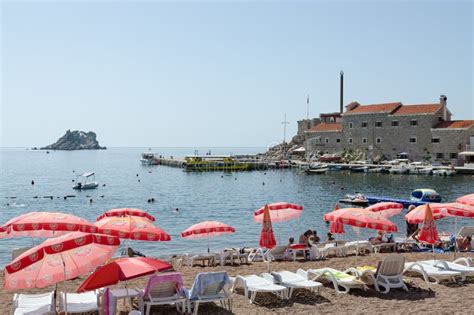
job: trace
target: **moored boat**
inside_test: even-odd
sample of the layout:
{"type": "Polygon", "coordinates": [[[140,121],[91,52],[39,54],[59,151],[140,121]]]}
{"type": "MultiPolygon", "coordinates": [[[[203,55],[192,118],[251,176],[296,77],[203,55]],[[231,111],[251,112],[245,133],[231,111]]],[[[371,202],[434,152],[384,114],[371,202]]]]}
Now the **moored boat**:
{"type": "Polygon", "coordinates": [[[410,200],[414,201],[435,202],[441,202],[441,197],[435,190],[429,189],[417,189],[413,191],[412,191],[410,200]]]}
{"type": "Polygon", "coordinates": [[[72,188],[76,190],[87,190],[94,189],[98,187],[98,184],[95,180],[95,173],[93,172],[89,172],[76,176],[76,179],[75,184],[72,188]],[[92,181],[89,181],[90,177],[92,181]]]}
{"type": "Polygon", "coordinates": [[[309,165],[309,167],[305,170],[306,174],[312,175],[310,174],[322,174],[326,173],[328,169],[327,165],[319,163],[313,163],[309,165]]]}
{"type": "Polygon", "coordinates": [[[346,198],[340,199],[339,202],[349,204],[357,205],[361,206],[365,206],[369,204],[369,202],[367,198],[362,194],[361,193],[357,193],[353,195],[348,194],[347,193],[346,198]]]}

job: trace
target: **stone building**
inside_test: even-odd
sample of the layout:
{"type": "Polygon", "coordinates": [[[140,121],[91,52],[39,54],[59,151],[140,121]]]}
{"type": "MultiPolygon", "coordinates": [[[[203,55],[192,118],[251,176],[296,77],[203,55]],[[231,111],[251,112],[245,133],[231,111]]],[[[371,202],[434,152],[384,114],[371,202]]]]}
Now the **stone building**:
{"type": "Polygon", "coordinates": [[[401,153],[406,153],[411,160],[456,160],[458,153],[465,150],[468,145],[474,146],[474,120],[467,120],[455,121],[451,120],[451,112],[447,109],[446,97],[442,95],[439,103],[429,104],[405,105],[400,102],[380,104],[364,105],[354,102],[347,105],[345,113],[320,114],[321,122],[313,126],[305,132],[305,143],[307,155],[318,153],[334,153],[346,150],[363,150],[369,158],[392,159],[401,153]]]}

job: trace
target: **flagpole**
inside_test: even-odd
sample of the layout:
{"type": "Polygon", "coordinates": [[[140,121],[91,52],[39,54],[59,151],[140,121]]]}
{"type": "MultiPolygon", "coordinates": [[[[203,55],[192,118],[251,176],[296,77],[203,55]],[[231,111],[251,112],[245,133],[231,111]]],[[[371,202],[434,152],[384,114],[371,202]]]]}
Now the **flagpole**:
{"type": "Polygon", "coordinates": [[[308,93],[307,100],[307,120],[309,120],[309,107],[310,97],[308,93]]]}

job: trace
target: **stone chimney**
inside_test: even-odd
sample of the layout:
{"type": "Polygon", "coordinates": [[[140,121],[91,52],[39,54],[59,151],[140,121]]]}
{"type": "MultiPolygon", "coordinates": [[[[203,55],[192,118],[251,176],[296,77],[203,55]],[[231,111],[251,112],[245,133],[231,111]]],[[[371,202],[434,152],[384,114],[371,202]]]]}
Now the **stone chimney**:
{"type": "Polygon", "coordinates": [[[445,121],[449,120],[447,118],[447,97],[445,95],[441,95],[440,98],[440,105],[442,106],[443,112],[443,120],[445,121]]]}

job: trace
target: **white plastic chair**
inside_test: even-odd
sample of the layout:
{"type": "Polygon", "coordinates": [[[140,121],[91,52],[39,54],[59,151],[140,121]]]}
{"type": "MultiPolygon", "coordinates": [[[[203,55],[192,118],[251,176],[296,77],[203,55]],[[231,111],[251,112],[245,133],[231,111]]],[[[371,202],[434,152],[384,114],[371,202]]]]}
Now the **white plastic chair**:
{"type": "Polygon", "coordinates": [[[38,294],[14,294],[13,299],[13,305],[12,314],[17,315],[38,315],[55,314],[54,292],[48,292],[50,293],[38,294]]]}
{"type": "Polygon", "coordinates": [[[274,294],[281,299],[287,299],[287,288],[283,286],[275,284],[272,281],[256,275],[249,275],[245,276],[237,276],[233,281],[232,292],[237,287],[243,287],[244,291],[244,296],[249,299],[250,304],[255,300],[257,293],[262,292],[268,292],[274,294]]]}
{"type": "Polygon", "coordinates": [[[98,291],[91,291],[83,293],[68,293],[60,292],[59,308],[60,312],[74,313],[85,313],[95,311],[100,311],[100,304],[99,295],[98,291]]]}
{"type": "Polygon", "coordinates": [[[272,272],[271,274],[265,273],[261,276],[272,281],[277,284],[287,287],[289,290],[288,294],[288,298],[291,298],[294,289],[306,289],[319,294],[322,287],[321,283],[311,280],[307,280],[307,274],[302,270],[296,273],[286,271],[272,272]]]}
{"type": "Polygon", "coordinates": [[[412,272],[416,273],[421,274],[426,283],[431,283],[438,284],[444,280],[449,280],[456,283],[457,279],[463,281],[465,277],[461,273],[456,271],[444,270],[439,269],[439,268],[417,262],[409,262],[405,263],[404,272],[402,273],[412,272]]]}

